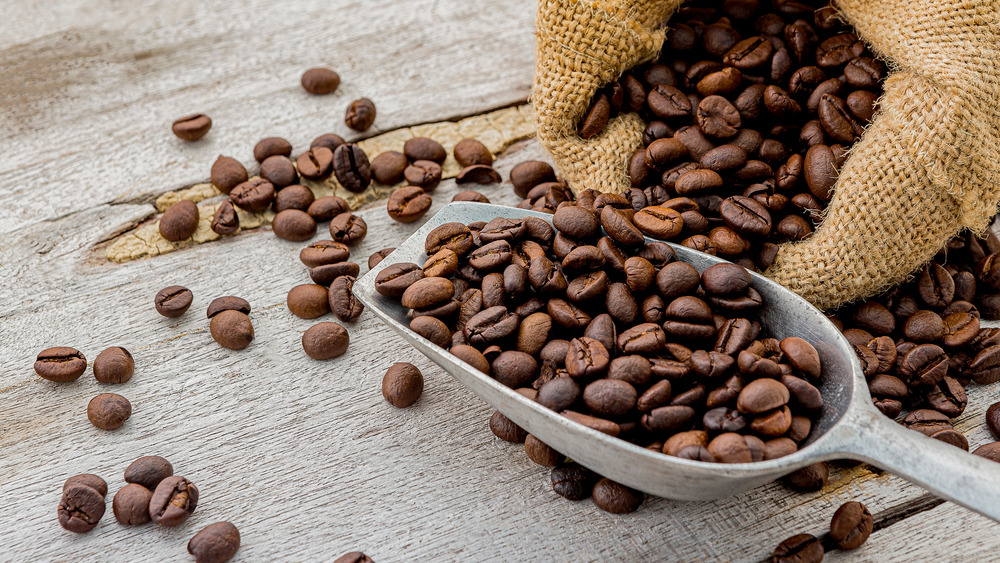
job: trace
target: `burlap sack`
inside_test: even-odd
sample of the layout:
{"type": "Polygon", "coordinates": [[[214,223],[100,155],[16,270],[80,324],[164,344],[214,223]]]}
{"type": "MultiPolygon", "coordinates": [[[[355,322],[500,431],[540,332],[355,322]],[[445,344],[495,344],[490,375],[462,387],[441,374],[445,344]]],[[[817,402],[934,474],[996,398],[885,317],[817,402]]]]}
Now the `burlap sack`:
{"type": "MultiPolygon", "coordinates": [[[[766,274],[824,309],[879,293],[905,278],[939,251],[947,240],[963,228],[984,230],[1000,199],[1000,2],[996,0],[836,0],[835,5],[875,53],[887,61],[892,71],[884,86],[878,113],[844,165],[822,223],[807,241],[784,245],[766,274]]],[[[620,116],[600,135],[586,142],[576,135],[576,126],[594,93],[622,71],[655,56],[665,34],[658,24],[679,5],[677,1],[621,1],[540,0],[538,23],[538,58],[533,96],[540,140],[550,149],[564,177],[577,190],[588,188],[618,192],[628,188],[627,159],[640,144],[642,125],[635,115],[620,116]]]]}

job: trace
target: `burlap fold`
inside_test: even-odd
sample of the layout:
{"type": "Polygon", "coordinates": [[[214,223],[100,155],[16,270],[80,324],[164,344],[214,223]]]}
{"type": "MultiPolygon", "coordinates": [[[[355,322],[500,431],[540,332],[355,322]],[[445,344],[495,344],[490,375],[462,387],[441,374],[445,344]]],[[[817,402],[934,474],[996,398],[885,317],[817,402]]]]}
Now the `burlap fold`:
{"type": "MultiPolygon", "coordinates": [[[[1000,3],[996,0],[835,0],[841,15],[893,70],[886,82],[878,113],[844,165],[822,223],[807,241],[783,245],[767,275],[826,309],[876,294],[899,282],[934,256],[961,228],[984,230],[1000,199],[1000,3]]],[[[672,12],[678,2],[587,2],[575,0],[541,1],[539,9],[539,42],[534,97],[540,139],[551,151],[565,178],[576,191],[587,188],[618,192],[628,188],[627,159],[640,143],[641,125],[633,114],[617,118],[600,136],[585,142],[576,135],[576,126],[595,91],[627,69],[652,57],[664,38],[655,18],[672,12]]]]}

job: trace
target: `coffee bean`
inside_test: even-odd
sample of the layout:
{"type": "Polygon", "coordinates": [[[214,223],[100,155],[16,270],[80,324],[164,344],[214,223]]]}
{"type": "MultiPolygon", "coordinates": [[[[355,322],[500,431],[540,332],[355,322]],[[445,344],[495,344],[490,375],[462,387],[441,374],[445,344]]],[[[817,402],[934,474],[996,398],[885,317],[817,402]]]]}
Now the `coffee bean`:
{"type": "Polygon", "coordinates": [[[333,563],[373,563],[373,560],[362,552],[350,552],[337,558],[333,563]]]}
{"type": "Polygon", "coordinates": [[[295,209],[286,209],[276,214],[273,220],[272,228],[275,235],[282,239],[297,242],[308,240],[314,236],[316,232],[316,223],[310,215],[303,211],[295,209]]]}
{"type": "Polygon", "coordinates": [[[220,235],[231,235],[236,233],[239,229],[239,217],[235,210],[231,201],[227,200],[221,203],[213,217],[210,226],[213,231],[220,235]]]}
{"type": "Polygon", "coordinates": [[[41,351],[37,356],[34,365],[35,372],[40,376],[51,381],[62,382],[74,381],[85,372],[87,364],[85,356],[76,349],[67,347],[53,347],[41,351]]]}
{"type": "Polygon", "coordinates": [[[602,510],[615,514],[622,514],[634,512],[642,503],[644,499],[643,493],[602,477],[594,486],[592,493],[592,498],[595,505],[602,510]]]}
{"type": "Polygon", "coordinates": [[[369,257],[368,261],[368,265],[369,269],[374,269],[381,261],[395,250],[394,246],[389,248],[385,248],[375,252],[369,257]]]}
{"type": "Polygon", "coordinates": [[[855,34],[851,33],[842,33],[829,38],[822,42],[817,49],[816,54],[817,64],[821,67],[836,67],[844,64],[852,59],[860,56],[864,53],[865,47],[855,34]]]}
{"type": "Polygon", "coordinates": [[[248,175],[246,169],[240,162],[233,158],[220,155],[212,166],[210,175],[211,183],[223,193],[228,195],[235,186],[248,180],[248,175]]]}
{"type": "Polygon", "coordinates": [[[751,71],[766,64],[774,53],[774,47],[765,37],[756,36],[743,39],[731,47],[722,57],[722,62],[743,71],[751,71]]]}
{"type": "Polygon", "coordinates": [[[409,223],[417,220],[424,215],[431,205],[432,199],[422,188],[414,186],[399,188],[391,194],[387,202],[387,209],[389,214],[393,219],[402,223],[409,223]]]}
{"type": "Polygon", "coordinates": [[[261,178],[255,178],[237,185],[230,193],[230,199],[233,205],[250,212],[255,213],[263,212],[271,203],[275,196],[275,186],[270,182],[261,178]]]}
{"type": "Polygon", "coordinates": [[[301,318],[308,319],[316,318],[330,312],[328,297],[328,289],[318,284],[304,284],[293,287],[288,293],[287,298],[287,304],[289,311],[301,318]]]}
{"type": "Polygon", "coordinates": [[[382,381],[382,393],[387,402],[398,408],[405,408],[414,404],[420,396],[423,390],[423,376],[416,367],[408,363],[400,362],[392,365],[387,371],[382,381]]]}
{"type": "Polygon", "coordinates": [[[494,184],[502,182],[502,178],[499,173],[490,166],[482,164],[472,165],[462,169],[458,174],[455,179],[456,184],[461,185],[470,183],[483,184],[494,184]]]}
{"type": "Polygon", "coordinates": [[[650,111],[656,116],[668,121],[691,116],[692,104],[685,94],[676,87],[662,83],[654,85],[647,95],[647,104],[650,111]]]}
{"type": "Polygon", "coordinates": [[[612,112],[611,103],[607,95],[603,93],[598,93],[594,98],[588,111],[584,116],[579,126],[579,135],[584,139],[589,139],[594,137],[604,130],[608,122],[612,112]]]}
{"type": "Polygon", "coordinates": [[[417,160],[404,169],[404,179],[412,186],[417,186],[430,191],[439,185],[442,178],[442,171],[441,167],[438,163],[428,160],[417,160]]]}
{"type": "Polygon", "coordinates": [[[312,141],[309,148],[314,148],[322,146],[328,148],[331,152],[335,151],[337,147],[347,143],[340,135],[330,133],[321,135],[312,141]]]}
{"type": "Polygon", "coordinates": [[[510,180],[514,188],[515,193],[520,197],[525,197],[532,188],[544,183],[556,181],[556,176],[552,167],[547,163],[539,161],[525,161],[512,168],[510,174],[510,180]]]}
{"type": "Polygon", "coordinates": [[[377,292],[387,297],[398,298],[415,282],[424,278],[423,270],[415,264],[409,263],[397,263],[391,265],[380,271],[376,278],[375,286],[377,292]]]}
{"type": "Polygon", "coordinates": [[[562,462],[566,458],[564,456],[529,433],[525,439],[525,452],[530,460],[542,466],[553,467],[562,462]]]}
{"type": "Polygon", "coordinates": [[[296,167],[299,174],[303,177],[314,181],[323,179],[327,177],[332,173],[333,167],[333,151],[325,147],[315,147],[299,156],[296,160],[296,167]]]}
{"type": "Polygon", "coordinates": [[[772,559],[773,563],[819,563],[823,558],[825,552],[821,540],[810,534],[797,534],[781,542],[773,552],[772,559]]]}
{"type": "Polygon", "coordinates": [[[196,557],[196,563],[223,563],[233,558],[240,547],[240,535],[236,526],[229,522],[217,522],[207,526],[197,533],[188,543],[187,549],[190,554],[196,557]]]}
{"type": "Polygon", "coordinates": [[[553,468],[550,477],[553,489],[558,494],[566,499],[575,501],[582,500],[590,497],[594,486],[600,477],[591,471],[575,463],[570,462],[553,468]]]}
{"type": "Polygon", "coordinates": [[[213,338],[217,343],[225,348],[233,350],[241,350],[246,348],[254,338],[254,332],[252,324],[248,315],[236,310],[227,310],[214,315],[210,322],[210,331],[213,338]]]}
{"type": "Polygon", "coordinates": [[[346,190],[356,193],[362,192],[369,186],[372,176],[371,167],[366,154],[361,148],[354,144],[345,144],[337,148],[334,152],[333,170],[337,180],[346,190]]]}
{"type": "Polygon", "coordinates": [[[181,476],[171,476],[162,480],[153,491],[149,504],[149,515],[154,524],[164,527],[172,527],[183,523],[196,509],[198,501],[198,488],[187,479],[181,476]]]}
{"type": "Polygon", "coordinates": [[[964,373],[967,377],[971,377],[975,382],[982,385],[993,383],[1000,380],[1000,345],[993,345],[984,348],[968,361],[964,373]]]}
{"type": "Polygon", "coordinates": [[[738,195],[724,199],[721,205],[720,212],[727,225],[740,233],[762,236],[766,235],[771,231],[772,222],[770,213],[760,204],[751,198],[738,195]]]}
{"type": "Polygon", "coordinates": [[[103,383],[121,384],[130,380],[134,372],[134,361],[130,353],[126,349],[119,347],[111,347],[102,351],[96,358],[93,365],[93,370],[95,378],[98,382],[103,383]]]}
{"type": "Polygon", "coordinates": [[[464,168],[476,165],[481,165],[492,166],[494,158],[488,148],[478,140],[470,138],[465,138],[457,143],[452,152],[457,163],[464,168]]]}
{"type": "Polygon", "coordinates": [[[329,288],[328,295],[330,309],[338,318],[344,321],[352,321],[358,318],[364,309],[364,305],[355,297],[352,290],[356,277],[349,275],[343,275],[334,279],[329,288]]]}
{"type": "Polygon", "coordinates": [[[614,418],[624,416],[635,408],[638,396],[635,388],[628,382],[616,379],[598,379],[584,387],[583,398],[585,403],[592,412],[599,416],[614,418]]]}
{"type": "Polygon", "coordinates": [[[342,243],[330,240],[322,240],[313,243],[301,250],[299,256],[301,262],[310,268],[314,267],[342,262],[346,260],[350,257],[350,250],[348,246],[342,243]]]}
{"type": "Polygon", "coordinates": [[[132,413],[132,407],[128,400],[120,395],[112,393],[101,393],[91,400],[87,408],[87,416],[93,425],[103,430],[115,430],[121,427],[130,417],[132,413]]]}
{"type": "Polygon", "coordinates": [[[255,146],[253,152],[255,159],[259,164],[271,156],[278,155],[289,157],[292,150],[291,144],[285,139],[278,137],[271,137],[260,140],[255,146]]]}
{"type": "Polygon", "coordinates": [[[447,157],[447,152],[441,144],[434,140],[426,137],[415,137],[408,140],[404,143],[403,152],[410,162],[414,162],[424,160],[434,162],[439,165],[443,164],[447,157]]]}
{"type": "Polygon", "coordinates": [[[462,201],[484,203],[490,203],[490,200],[486,196],[479,192],[471,190],[460,192],[452,198],[451,202],[462,201]]]}
{"type": "MultiPolygon", "coordinates": [[[[287,209],[294,209],[307,212],[315,200],[314,195],[310,189],[301,185],[292,185],[286,187],[277,193],[273,202],[274,211],[277,213],[287,209]]],[[[316,220],[311,213],[311,217],[316,220]]]]}
{"type": "Polygon", "coordinates": [[[841,142],[850,143],[860,137],[864,130],[864,124],[855,118],[848,108],[843,99],[831,94],[826,94],[821,97],[818,107],[819,120],[825,132],[833,139],[841,142]]]}
{"type": "Polygon", "coordinates": [[[378,183],[386,185],[393,185],[402,181],[404,177],[404,171],[408,167],[409,163],[406,156],[402,153],[397,151],[387,151],[381,153],[372,160],[370,164],[371,175],[378,183]]]}
{"type": "Polygon", "coordinates": [[[858,548],[867,540],[873,529],[873,518],[868,509],[861,503],[852,501],[846,503],[839,507],[832,517],[830,527],[830,538],[837,543],[839,549],[850,550],[858,548]]]}
{"type": "Polygon", "coordinates": [[[211,118],[203,114],[192,114],[175,120],[172,125],[172,131],[180,139],[191,142],[199,140],[206,135],[212,126],[212,122],[211,118]]]}
{"type": "Polygon", "coordinates": [[[350,128],[356,131],[363,132],[371,127],[376,117],[376,108],[374,102],[367,98],[362,98],[352,102],[348,107],[345,116],[345,124],[350,128]]]}
{"type": "Polygon", "coordinates": [[[298,175],[292,161],[287,157],[279,155],[275,155],[267,158],[261,164],[259,173],[261,178],[271,183],[275,189],[279,190],[287,186],[294,184],[298,181],[298,175]]]}
{"type": "Polygon", "coordinates": [[[781,407],[787,403],[790,397],[789,390],[781,382],[765,378],[752,381],[746,385],[739,395],[737,403],[739,412],[757,414],[781,407]]]}
{"type": "Polygon", "coordinates": [[[324,95],[332,93],[337,89],[340,84],[340,77],[336,72],[331,69],[322,67],[308,69],[304,72],[301,78],[301,85],[308,93],[316,95],[324,95]]]}
{"type": "Polygon", "coordinates": [[[106,510],[106,505],[103,494],[91,487],[83,484],[74,484],[64,489],[58,508],[58,521],[63,528],[73,533],[85,533],[95,528],[106,510]]]}
{"type": "Polygon", "coordinates": [[[116,519],[121,525],[140,525],[150,522],[149,505],[152,494],[150,490],[141,485],[132,483],[126,485],[115,494],[112,503],[113,512],[116,519]]]}
{"type": "Polygon", "coordinates": [[[339,324],[332,322],[321,322],[311,327],[304,332],[302,338],[302,346],[307,355],[314,360],[326,360],[338,357],[347,351],[349,343],[349,336],[346,330],[339,324]]]}
{"type": "Polygon", "coordinates": [[[821,373],[821,362],[817,351],[809,342],[797,337],[788,337],[780,341],[780,349],[789,363],[798,370],[813,380],[818,380],[821,373]]]}
{"type": "Polygon", "coordinates": [[[173,466],[164,458],[156,455],[140,457],[130,464],[126,469],[124,473],[124,480],[128,483],[137,484],[151,491],[164,479],[173,475],[173,466]]]}
{"type": "Polygon", "coordinates": [[[336,216],[342,213],[349,212],[350,208],[346,200],[337,196],[325,196],[315,200],[308,208],[307,212],[317,223],[331,220],[336,216]]]}
{"type": "Polygon", "coordinates": [[[401,295],[401,302],[404,307],[415,309],[426,309],[438,306],[451,298],[454,293],[454,285],[449,279],[440,277],[423,278],[421,277],[410,284],[401,295]]]}
{"type": "Polygon", "coordinates": [[[62,490],[65,491],[72,486],[77,485],[83,485],[92,488],[99,493],[102,498],[106,496],[108,489],[106,481],[97,475],[91,474],[80,474],[68,478],[64,483],[62,490]]]}
{"type": "Polygon", "coordinates": [[[331,221],[329,226],[329,230],[334,241],[350,245],[360,242],[367,234],[367,224],[363,218],[350,212],[345,212],[334,217],[331,221]]]}
{"type": "MultiPolygon", "coordinates": [[[[702,133],[711,137],[722,138],[730,138],[735,136],[743,123],[739,112],[730,102],[721,96],[714,95],[703,98],[697,107],[697,122],[702,133]]],[[[700,159],[707,151],[695,155],[695,151],[691,151],[693,157],[700,159]]]]}
{"type": "Polygon", "coordinates": [[[185,240],[191,237],[197,229],[199,218],[199,212],[195,203],[187,200],[183,200],[169,207],[161,218],[159,224],[159,232],[164,239],[174,242],[185,240]]]}

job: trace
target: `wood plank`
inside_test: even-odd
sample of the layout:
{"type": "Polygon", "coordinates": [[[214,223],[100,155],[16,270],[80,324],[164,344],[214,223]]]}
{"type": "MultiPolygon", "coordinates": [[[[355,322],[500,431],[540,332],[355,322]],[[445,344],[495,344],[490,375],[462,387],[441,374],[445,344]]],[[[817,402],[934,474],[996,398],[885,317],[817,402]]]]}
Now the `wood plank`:
{"type": "MultiPolygon", "coordinates": [[[[109,223],[134,221],[149,206],[115,205],[91,210],[69,220],[31,226],[10,253],[33,257],[21,274],[26,291],[2,313],[7,344],[0,359],[5,378],[0,398],[9,409],[0,422],[0,504],[4,513],[20,515],[15,525],[0,528],[0,543],[20,559],[187,560],[184,543],[200,526],[226,518],[240,527],[244,543],[239,560],[326,560],[349,549],[363,549],[377,561],[412,560],[761,560],[781,539],[800,530],[822,532],[834,510],[846,500],[863,500],[877,514],[928,501],[925,492],[895,477],[850,464],[839,464],[828,487],[821,493],[792,494],[777,482],[732,498],[696,503],[649,499],[635,515],[615,516],[598,511],[589,501],[572,503],[552,493],[547,470],[529,462],[520,447],[498,441],[486,427],[491,409],[404,343],[368,312],[349,328],[353,342],[347,355],[329,362],[310,361],[300,350],[300,333],[315,322],[294,318],[283,304],[287,289],[308,279],[296,255],[301,245],[275,239],[268,229],[122,265],[89,262],[86,242],[106,238],[109,223]],[[108,513],[97,530],[79,537],[59,529],[54,513],[62,480],[75,473],[96,472],[109,480],[112,493],[123,485],[121,472],[136,456],[161,453],[201,488],[202,498],[194,517],[177,529],[124,528],[108,513]],[[29,367],[38,349],[55,344],[74,345],[92,358],[105,346],[120,345],[132,350],[137,364],[134,380],[120,387],[98,386],[89,372],[73,384],[55,384],[38,379],[29,367]],[[209,337],[203,310],[212,297],[238,293],[252,302],[257,341],[242,353],[221,349],[209,337]],[[414,362],[426,376],[426,393],[412,409],[398,410],[386,404],[378,391],[383,370],[397,360],[414,362]],[[93,428],[85,418],[86,404],[98,391],[119,391],[133,402],[134,416],[122,430],[110,434],[93,428]],[[183,318],[166,320],[153,312],[151,297],[161,286],[181,282],[195,291],[196,303],[183,318]]],[[[369,224],[370,235],[352,253],[363,264],[369,253],[400,240],[417,227],[391,223],[381,202],[359,211],[369,224]]],[[[546,157],[536,141],[520,143],[497,161],[503,176],[521,160],[546,157]]],[[[970,412],[957,423],[964,430],[976,425],[997,390],[973,388],[970,412]]],[[[481,188],[494,202],[512,204],[518,201],[507,184],[481,188]]],[[[461,189],[448,180],[434,192],[434,211],[461,189]]],[[[879,556],[896,546],[873,541],[864,549],[879,556]]]]}
{"type": "Polygon", "coordinates": [[[533,1],[494,2],[487,11],[477,3],[449,0],[302,2],[291,5],[260,0],[237,2],[182,0],[167,3],[145,0],[123,4],[109,0],[75,0],[57,12],[44,3],[22,3],[0,28],[0,108],[0,234],[111,201],[149,201],[157,194],[204,178],[218,154],[227,154],[251,165],[253,145],[264,136],[283,136],[300,150],[319,134],[334,132],[353,139],[404,126],[465,116],[526,100],[533,70],[533,1]],[[331,96],[310,96],[298,85],[302,71],[317,65],[332,66],[342,75],[341,88],[331,96]],[[192,112],[206,112],[215,122],[209,136],[196,143],[184,143],[171,135],[170,122],[192,112]],[[379,112],[374,127],[363,135],[349,131],[342,121],[347,103],[362,96],[374,99],[379,112]]]}

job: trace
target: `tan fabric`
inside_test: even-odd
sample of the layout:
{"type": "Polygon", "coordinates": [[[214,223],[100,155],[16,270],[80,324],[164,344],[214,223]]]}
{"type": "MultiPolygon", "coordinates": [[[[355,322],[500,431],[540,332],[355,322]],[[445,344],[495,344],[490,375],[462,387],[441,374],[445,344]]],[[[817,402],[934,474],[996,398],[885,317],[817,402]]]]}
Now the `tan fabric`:
{"type": "Polygon", "coordinates": [[[537,58],[532,100],[535,109],[538,137],[551,153],[562,176],[576,193],[587,188],[618,193],[630,187],[627,166],[628,157],[640,146],[644,123],[637,114],[623,114],[612,120],[601,134],[587,141],[579,137],[576,130],[597,90],[619,77],[625,70],[657,57],[665,38],[664,23],[680,4],[680,0],[539,0],[537,24],[537,58]]]}
{"type": "MultiPolygon", "coordinates": [[[[874,295],[894,285],[925,263],[961,228],[984,229],[1000,201],[1000,0],[835,0],[841,14],[876,53],[889,62],[893,72],[887,80],[876,117],[842,169],[823,223],[807,241],[784,245],[766,274],[824,309],[874,295]]],[[[620,118],[600,136],[587,142],[576,136],[575,127],[595,90],[637,62],[650,58],[647,50],[663,40],[649,19],[677,8],[674,2],[619,2],[605,11],[587,11],[601,2],[540,2],[538,60],[535,81],[540,139],[548,146],[565,177],[578,190],[586,187],[615,192],[627,188],[627,159],[639,144],[640,126],[634,119],[620,118]],[[578,45],[587,56],[570,56],[578,45]]]]}

